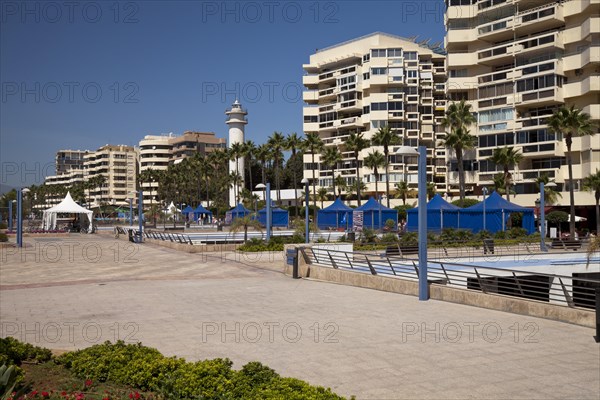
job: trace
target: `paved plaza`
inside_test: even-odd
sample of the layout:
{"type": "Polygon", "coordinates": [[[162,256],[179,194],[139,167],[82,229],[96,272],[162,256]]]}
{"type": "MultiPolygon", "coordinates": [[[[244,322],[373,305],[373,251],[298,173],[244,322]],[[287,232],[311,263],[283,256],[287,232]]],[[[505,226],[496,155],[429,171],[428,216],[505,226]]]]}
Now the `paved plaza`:
{"type": "Polygon", "coordinates": [[[304,379],[312,384],[330,387],[339,394],[364,399],[454,399],[473,398],[514,399],[600,399],[600,347],[593,339],[593,329],[552,321],[437,301],[420,302],[415,297],[308,280],[294,280],[282,274],[283,262],[280,254],[243,256],[233,253],[188,254],[152,245],[134,245],[102,235],[74,235],[63,238],[25,238],[27,246],[22,252],[3,247],[0,262],[0,296],[1,336],[9,336],[54,349],[76,349],[107,340],[139,341],[164,353],[194,360],[228,356],[237,368],[250,361],[260,361],[283,375],[304,379]]]}

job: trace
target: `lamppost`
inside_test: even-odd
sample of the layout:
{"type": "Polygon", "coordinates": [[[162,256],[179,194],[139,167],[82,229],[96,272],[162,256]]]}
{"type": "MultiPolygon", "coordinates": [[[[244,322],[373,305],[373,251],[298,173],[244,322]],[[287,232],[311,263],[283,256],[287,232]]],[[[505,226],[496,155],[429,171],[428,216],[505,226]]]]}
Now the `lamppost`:
{"type": "Polygon", "coordinates": [[[9,201],[9,213],[8,230],[12,232],[13,228],[13,203],[17,204],[16,203],[16,200],[11,200],[13,201],[9,201]]]}
{"type": "Polygon", "coordinates": [[[18,247],[22,247],[22,240],[23,228],[22,224],[23,198],[23,193],[28,193],[31,191],[27,188],[20,188],[17,192],[17,239],[16,239],[18,247]]]}
{"type": "Polygon", "coordinates": [[[382,206],[383,196],[381,195],[380,194],[378,199],[379,201],[379,226],[380,232],[383,232],[382,215],[382,206]]]}
{"type": "Polygon", "coordinates": [[[307,178],[303,178],[301,182],[305,185],[305,243],[310,243],[309,220],[309,181],[307,178]]]}
{"type": "Polygon", "coordinates": [[[271,202],[270,187],[270,183],[267,181],[266,185],[261,183],[255,186],[256,189],[265,189],[265,193],[264,197],[266,206],[266,242],[270,241],[271,235],[271,202]]]}
{"type": "Polygon", "coordinates": [[[138,243],[143,243],[143,192],[141,188],[140,189],[138,193],[138,211],[139,233],[139,239],[138,243]]]}
{"type": "Polygon", "coordinates": [[[414,155],[418,156],[418,256],[419,266],[418,270],[419,290],[419,300],[424,301],[429,300],[427,273],[427,193],[426,186],[427,170],[427,150],[425,146],[419,146],[417,151],[413,148],[409,146],[400,146],[396,153],[400,155],[414,155]]]}
{"type": "Polygon", "coordinates": [[[550,187],[556,187],[556,183],[550,182],[544,185],[544,182],[540,182],[540,211],[539,215],[540,221],[540,250],[543,252],[547,252],[548,250],[545,244],[545,231],[546,233],[545,224],[545,186],[550,187]]]}
{"type": "Polygon", "coordinates": [[[133,199],[135,196],[136,191],[131,191],[133,192],[129,192],[129,220],[130,226],[133,226],[133,199]]]}
{"type": "Polygon", "coordinates": [[[488,191],[487,187],[483,187],[483,230],[486,231],[486,200],[488,192],[488,191]]]}

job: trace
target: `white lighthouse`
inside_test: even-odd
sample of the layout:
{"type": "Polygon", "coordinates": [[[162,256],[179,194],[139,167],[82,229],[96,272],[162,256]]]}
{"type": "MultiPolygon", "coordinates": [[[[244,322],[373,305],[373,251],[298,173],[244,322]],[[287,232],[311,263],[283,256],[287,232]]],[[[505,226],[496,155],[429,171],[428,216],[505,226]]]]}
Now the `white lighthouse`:
{"type": "MultiPolygon", "coordinates": [[[[243,144],[245,141],[245,126],[248,122],[246,118],[247,111],[243,109],[237,98],[231,108],[226,110],[227,120],[226,122],[229,127],[229,134],[228,147],[231,148],[234,143],[239,143],[243,144]]],[[[233,160],[229,162],[229,173],[239,173],[241,177],[238,188],[230,187],[229,196],[230,207],[236,206],[236,192],[239,194],[244,186],[244,158],[240,157],[237,162],[233,160]]]]}

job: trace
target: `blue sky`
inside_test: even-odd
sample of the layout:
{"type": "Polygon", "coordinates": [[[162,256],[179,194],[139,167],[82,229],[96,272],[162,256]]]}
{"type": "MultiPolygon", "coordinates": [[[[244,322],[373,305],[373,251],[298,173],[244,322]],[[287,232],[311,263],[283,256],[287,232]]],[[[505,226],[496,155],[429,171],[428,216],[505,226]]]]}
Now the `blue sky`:
{"type": "Polygon", "coordinates": [[[1,183],[16,186],[42,182],[44,175],[51,173],[55,151],[66,148],[93,150],[107,143],[134,145],[145,135],[172,132],[179,135],[186,130],[211,131],[226,138],[225,111],[237,95],[250,114],[245,137],[261,144],[274,131],[302,133],[302,65],[315,50],[377,31],[408,37],[414,35],[437,42],[444,40],[443,1],[259,1],[255,2],[189,1],[160,1],[22,2],[2,0],[0,11],[0,133],[1,183]]]}

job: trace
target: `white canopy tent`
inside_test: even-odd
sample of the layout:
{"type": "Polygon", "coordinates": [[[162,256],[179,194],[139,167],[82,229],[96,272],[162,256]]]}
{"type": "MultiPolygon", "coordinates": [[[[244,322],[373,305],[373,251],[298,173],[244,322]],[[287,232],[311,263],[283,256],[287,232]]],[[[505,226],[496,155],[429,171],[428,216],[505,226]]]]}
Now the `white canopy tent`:
{"type": "Polygon", "coordinates": [[[69,213],[86,214],[89,222],[88,232],[92,232],[93,212],[77,204],[72,198],[69,191],[64,199],[57,205],[43,211],[43,228],[46,230],[51,230],[56,229],[57,218],[57,214],[62,213],[71,214],[69,213]]]}
{"type": "Polygon", "coordinates": [[[181,213],[181,210],[176,207],[173,202],[172,200],[168,207],[167,208],[163,210],[167,215],[170,215],[174,213],[181,213]]]}

